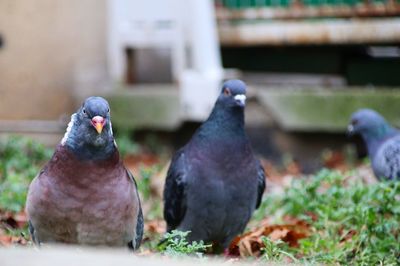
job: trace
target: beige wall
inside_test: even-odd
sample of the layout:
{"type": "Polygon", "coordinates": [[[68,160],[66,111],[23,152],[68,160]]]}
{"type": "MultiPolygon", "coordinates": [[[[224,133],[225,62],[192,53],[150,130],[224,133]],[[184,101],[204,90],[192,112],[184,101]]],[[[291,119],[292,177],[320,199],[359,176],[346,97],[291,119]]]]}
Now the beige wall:
{"type": "Polygon", "coordinates": [[[42,119],[47,120],[58,119],[61,115],[70,113],[73,108],[73,95],[83,89],[87,90],[99,88],[106,79],[106,0],[37,0],[33,1],[21,0],[0,0],[0,33],[3,37],[4,44],[0,51],[0,120],[7,120],[42,119]]]}

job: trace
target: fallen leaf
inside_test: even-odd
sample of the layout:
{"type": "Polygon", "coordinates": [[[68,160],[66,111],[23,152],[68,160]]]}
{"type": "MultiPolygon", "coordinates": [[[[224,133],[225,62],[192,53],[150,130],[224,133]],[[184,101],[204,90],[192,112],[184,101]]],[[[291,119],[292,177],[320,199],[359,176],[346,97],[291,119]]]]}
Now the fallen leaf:
{"type": "Polygon", "coordinates": [[[290,230],[286,228],[281,228],[283,229],[278,228],[278,229],[272,231],[269,235],[270,239],[274,241],[276,241],[280,239],[284,239],[288,234],[290,231],[290,230]]]}
{"type": "Polygon", "coordinates": [[[5,235],[0,235],[0,246],[3,246],[8,247],[16,244],[21,245],[26,245],[28,241],[21,236],[20,237],[5,235]]]}
{"type": "Polygon", "coordinates": [[[11,246],[11,236],[5,235],[0,235],[0,245],[3,246],[7,246],[5,247],[11,246]]]}
{"type": "MultiPolygon", "coordinates": [[[[344,233],[344,235],[341,239],[340,241],[341,243],[342,244],[346,242],[347,242],[351,241],[352,237],[357,234],[357,231],[353,230],[349,230],[348,233],[347,231],[345,235],[344,233]]],[[[340,232],[341,234],[343,233],[341,232],[340,232]]]]}
{"type": "Polygon", "coordinates": [[[18,229],[25,227],[27,222],[27,217],[25,212],[23,211],[22,211],[18,213],[8,212],[0,212],[0,222],[9,228],[18,229]]]}
{"type": "Polygon", "coordinates": [[[129,170],[133,171],[137,170],[140,166],[145,166],[149,167],[155,165],[159,163],[159,157],[153,154],[147,153],[140,153],[142,154],[132,155],[127,155],[124,159],[124,163],[129,170]]]}
{"type": "Polygon", "coordinates": [[[145,225],[145,231],[151,233],[164,234],[166,231],[166,224],[164,220],[151,220],[153,221],[146,222],[145,225]]]}
{"type": "Polygon", "coordinates": [[[345,159],[346,159],[342,151],[334,151],[328,150],[322,153],[322,159],[324,167],[332,169],[335,169],[344,171],[348,169],[348,164],[347,164],[345,159]]]}
{"type": "Polygon", "coordinates": [[[242,235],[235,238],[229,246],[229,255],[234,256],[246,257],[251,256],[261,256],[261,250],[264,246],[262,239],[263,236],[268,237],[273,241],[281,240],[289,244],[289,246],[294,247],[299,246],[298,241],[303,238],[307,237],[310,233],[310,229],[307,223],[301,220],[296,219],[292,217],[285,217],[286,224],[278,225],[271,225],[269,219],[264,220],[259,227],[254,228],[250,231],[242,235]]]}

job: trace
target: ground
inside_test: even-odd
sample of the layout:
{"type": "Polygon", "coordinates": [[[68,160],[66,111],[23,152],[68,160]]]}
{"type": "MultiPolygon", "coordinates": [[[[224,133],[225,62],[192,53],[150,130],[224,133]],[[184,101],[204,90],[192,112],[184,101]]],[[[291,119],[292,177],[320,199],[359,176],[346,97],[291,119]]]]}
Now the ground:
{"type": "MultiPolygon", "coordinates": [[[[303,175],[300,168],[295,162],[287,161],[279,167],[272,165],[269,161],[262,159],[267,177],[267,187],[261,207],[256,211],[244,234],[236,238],[226,252],[218,257],[230,263],[241,261],[316,264],[395,265],[399,263],[400,253],[400,182],[377,182],[370,170],[368,162],[349,164],[340,152],[332,151],[324,153],[325,168],[309,176],[303,175]]],[[[202,257],[202,260],[211,258],[207,252],[211,250],[206,243],[189,244],[182,237],[179,241],[173,236],[186,234],[182,232],[176,232],[168,236],[164,245],[158,245],[165,232],[165,224],[162,218],[161,196],[171,153],[167,148],[157,149],[155,143],[151,143],[152,148],[135,144],[126,136],[120,136],[117,141],[126,164],[136,177],[143,204],[143,209],[145,216],[145,234],[141,248],[136,254],[143,257],[161,256],[174,257],[202,257]]],[[[24,207],[27,188],[31,179],[38,173],[42,165],[52,155],[52,150],[25,138],[13,137],[2,142],[0,148],[0,247],[6,248],[18,246],[33,248],[27,229],[24,207]]]]}

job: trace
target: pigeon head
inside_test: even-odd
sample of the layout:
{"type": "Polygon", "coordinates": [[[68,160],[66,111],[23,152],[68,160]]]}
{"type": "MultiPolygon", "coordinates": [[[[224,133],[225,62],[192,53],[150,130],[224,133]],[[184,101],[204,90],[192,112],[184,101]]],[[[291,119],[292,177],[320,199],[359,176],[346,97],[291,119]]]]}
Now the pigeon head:
{"type": "Polygon", "coordinates": [[[348,128],[348,134],[359,134],[365,138],[369,139],[374,138],[381,138],[385,136],[392,129],[385,119],[381,115],[375,111],[370,109],[361,109],[352,114],[348,128]]]}
{"type": "Polygon", "coordinates": [[[91,124],[98,134],[101,134],[103,131],[103,129],[106,125],[109,126],[110,118],[110,110],[108,102],[104,98],[98,97],[90,97],[84,102],[81,108],[79,113],[81,120],[86,122],[87,125],[91,124]]]}
{"type": "Polygon", "coordinates": [[[203,124],[196,135],[219,139],[229,139],[231,138],[245,135],[244,126],[244,110],[246,98],[246,84],[240,80],[227,80],[222,86],[221,92],[217,99],[213,109],[209,117],[203,124]]]}
{"type": "Polygon", "coordinates": [[[61,144],[65,145],[77,155],[84,159],[104,159],[112,155],[115,149],[110,114],[110,108],[108,103],[103,97],[89,97],[84,102],[77,112],[73,114],[61,144]]]}
{"type": "Polygon", "coordinates": [[[245,107],[246,97],[246,85],[243,81],[239,80],[228,80],[223,84],[221,92],[218,98],[218,102],[223,104],[224,106],[229,107],[243,108],[245,107]]]}

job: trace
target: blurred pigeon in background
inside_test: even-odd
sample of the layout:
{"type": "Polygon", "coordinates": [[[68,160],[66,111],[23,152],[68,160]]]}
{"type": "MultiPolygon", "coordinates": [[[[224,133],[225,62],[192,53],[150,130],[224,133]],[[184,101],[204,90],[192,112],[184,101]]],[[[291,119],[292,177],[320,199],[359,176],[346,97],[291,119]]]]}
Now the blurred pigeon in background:
{"type": "Polygon", "coordinates": [[[135,181],[132,175],[124,166],[122,162],[114,140],[111,123],[109,106],[106,100],[100,97],[91,97],[86,100],[78,111],[72,115],[64,137],[56,149],[51,159],[32,182],[29,188],[26,206],[32,238],[35,243],[57,242],[64,243],[90,245],[125,246],[135,249],[139,247],[143,232],[143,217],[139,198],[135,181]]]}
{"type": "Polygon", "coordinates": [[[379,179],[400,179],[400,135],[398,130],[389,125],[383,117],[375,111],[370,109],[361,109],[352,114],[350,123],[348,127],[348,132],[351,134],[360,134],[367,145],[368,153],[375,176],[379,179]]]}
{"type": "Polygon", "coordinates": [[[188,241],[203,240],[207,243],[213,243],[216,249],[221,247],[226,248],[235,236],[243,232],[253,212],[260,204],[265,187],[265,179],[264,170],[259,160],[255,158],[244,128],[244,111],[246,96],[246,84],[239,80],[229,80],[223,84],[221,92],[209,117],[196,132],[190,141],[174,155],[166,179],[164,191],[164,217],[167,223],[167,231],[177,229],[183,231],[191,231],[188,241]]]}

